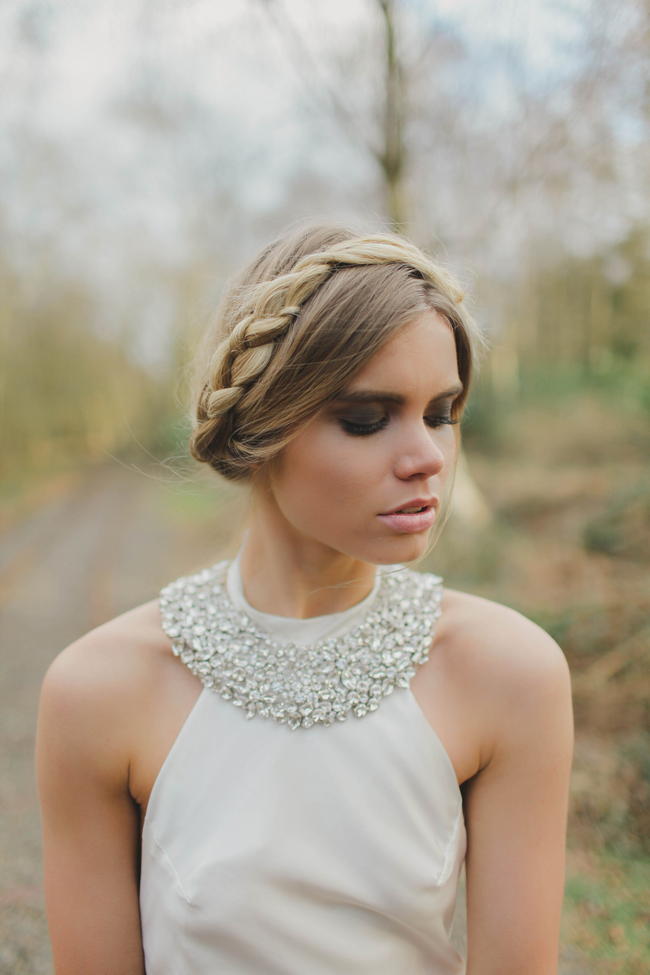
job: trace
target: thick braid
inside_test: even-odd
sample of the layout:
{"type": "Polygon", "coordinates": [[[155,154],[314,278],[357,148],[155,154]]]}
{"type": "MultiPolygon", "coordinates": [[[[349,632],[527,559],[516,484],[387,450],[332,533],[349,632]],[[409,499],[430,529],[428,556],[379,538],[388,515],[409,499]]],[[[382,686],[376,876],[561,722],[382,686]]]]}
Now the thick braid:
{"type": "Polygon", "coordinates": [[[299,261],[293,271],[299,272],[305,266],[316,264],[326,264],[332,269],[339,265],[368,265],[393,263],[405,265],[412,268],[442,292],[448,295],[454,303],[460,303],[464,295],[450,274],[443,268],[430,261],[415,247],[407,242],[397,242],[392,238],[381,235],[372,235],[342,243],[327,251],[308,256],[299,261]]]}
{"type": "Polygon", "coordinates": [[[430,261],[413,245],[385,235],[369,235],[350,239],[327,249],[309,254],[299,260],[290,271],[254,286],[248,294],[243,309],[243,316],[216,349],[209,363],[207,379],[200,396],[197,411],[200,428],[195,430],[194,440],[224,444],[233,438],[237,405],[245,393],[261,376],[271,360],[274,350],[293,324],[303,305],[336,270],[343,267],[389,264],[400,264],[411,268],[455,303],[462,302],[463,295],[453,278],[442,268],[430,261]]]}

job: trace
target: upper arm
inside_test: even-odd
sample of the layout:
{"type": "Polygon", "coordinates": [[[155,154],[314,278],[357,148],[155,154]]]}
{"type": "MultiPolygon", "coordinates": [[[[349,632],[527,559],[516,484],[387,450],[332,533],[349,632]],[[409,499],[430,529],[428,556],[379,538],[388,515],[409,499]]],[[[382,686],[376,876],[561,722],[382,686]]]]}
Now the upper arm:
{"type": "Polygon", "coordinates": [[[36,748],[37,778],[41,807],[45,891],[49,930],[57,975],[143,975],[143,968],[138,899],[139,816],[128,790],[129,761],[123,687],[118,668],[92,633],[60,654],[47,672],[41,689],[36,748]]]}
{"type": "Polygon", "coordinates": [[[541,628],[508,610],[488,640],[498,639],[500,647],[482,690],[487,724],[492,728],[489,761],[463,788],[468,837],[467,859],[468,975],[549,975],[557,971],[560,919],[564,886],[566,828],[573,741],[573,727],[570,680],[565,658],[558,646],[541,628]]]}

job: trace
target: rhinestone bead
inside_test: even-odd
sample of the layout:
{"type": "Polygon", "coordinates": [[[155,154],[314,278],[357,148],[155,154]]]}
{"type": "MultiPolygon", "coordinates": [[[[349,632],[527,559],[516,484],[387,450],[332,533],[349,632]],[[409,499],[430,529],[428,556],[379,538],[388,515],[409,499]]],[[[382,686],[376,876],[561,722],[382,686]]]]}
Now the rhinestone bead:
{"type": "Polygon", "coordinates": [[[191,576],[180,578],[164,588],[159,596],[163,629],[171,640],[173,653],[210,688],[244,712],[248,719],[260,718],[284,723],[292,729],[330,726],[336,721],[344,721],[351,714],[360,719],[378,708],[382,700],[397,687],[408,687],[417,665],[427,660],[437,620],[440,616],[442,581],[437,575],[417,573],[402,566],[379,567],[380,583],[372,607],[362,621],[338,639],[329,638],[307,647],[276,641],[233,605],[226,590],[227,561],[191,576]]]}

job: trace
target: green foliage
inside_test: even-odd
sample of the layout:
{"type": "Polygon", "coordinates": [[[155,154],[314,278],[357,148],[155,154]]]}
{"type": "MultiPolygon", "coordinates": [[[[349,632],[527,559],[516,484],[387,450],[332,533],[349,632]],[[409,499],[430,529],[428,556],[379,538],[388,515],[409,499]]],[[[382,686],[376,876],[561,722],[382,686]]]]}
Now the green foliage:
{"type": "Polygon", "coordinates": [[[625,975],[641,975],[646,972],[650,951],[650,930],[648,924],[650,877],[650,859],[636,857],[620,858],[606,852],[593,854],[588,864],[583,864],[580,873],[569,873],[565,887],[564,940],[570,940],[595,962],[610,961],[606,969],[594,969],[625,975]]]}
{"type": "Polygon", "coordinates": [[[647,317],[650,306],[650,228],[642,224],[632,228],[625,239],[600,253],[584,258],[562,254],[553,261],[539,262],[516,282],[509,293],[504,318],[513,323],[519,359],[522,365],[547,365],[553,371],[566,365],[579,367],[587,376],[636,369],[640,374],[650,361],[650,332],[647,327],[647,317]]]}
{"type": "Polygon", "coordinates": [[[623,743],[620,753],[629,789],[628,822],[631,833],[631,848],[641,849],[646,856],[650,857],[650,732],[644,732],[634,736],[623,743]]]}
{"type": "Polygon", "coordinates": [[[588,746],[580,741],[576,749],[571,805],[572,835],[622,858],[638,856],[650,857],[649,813],[650,788],[649,731],[634,730],[621,737],[615,752],[610,749],[603,737],[593,739],[588,746]]]}
{"type": "Polygon", "coordinates": [[[11,302],[0,317],[0,349],[5,366],[0,389],[3,436],[3,449],[0,465],[3,473],[60,469],[73,457],[77,462],[116,452],[138,428],[150,405],[155,383],[130,357],[127,349],[116,340],[103,337],[89,325],[93,317],[93,302],[87,293],[60,282],[50,282],[35,298],[14,288],[11,302]]]}
{"type": "Polygon", "coordinates": [[[605,508],[587,523],[583,531],[583,541],[586,548],[591,551],[604,553],[611,556],[642,560],[647,560],[650,556],[650,481],[645,479],[640,482],[625,486],[619,490],[609,499],[605,508]]]}
{"type": "Polygon", "coordinates": [[[489,381],[482,376],[471,391],[462,421],[463,443],[469,452],[474,451],[492,455],[498,454],[507,442],[507,420],[509,409],[509,402],[504,398],[497,395],[489,381]]]}

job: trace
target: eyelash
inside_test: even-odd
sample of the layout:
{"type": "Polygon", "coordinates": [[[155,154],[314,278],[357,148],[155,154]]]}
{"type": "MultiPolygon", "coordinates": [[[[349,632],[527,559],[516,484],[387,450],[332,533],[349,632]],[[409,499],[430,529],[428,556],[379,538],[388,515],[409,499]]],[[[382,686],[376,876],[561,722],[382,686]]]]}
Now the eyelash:
{"type": "MultiPolygon", "coordinates": [[[[366,436],[371,435],[384,428],[388,422],[388,417],[384,417],[379,421],[369,424],[359,424],[352,421],[341,419],[341,424],[346,433],[355,436],[366,436]]],[[[447,415],[427,418],[427,421],[432,428],[436,428],[443,425],[451,425],[458,424],[459,420],[447,415]]]]}

